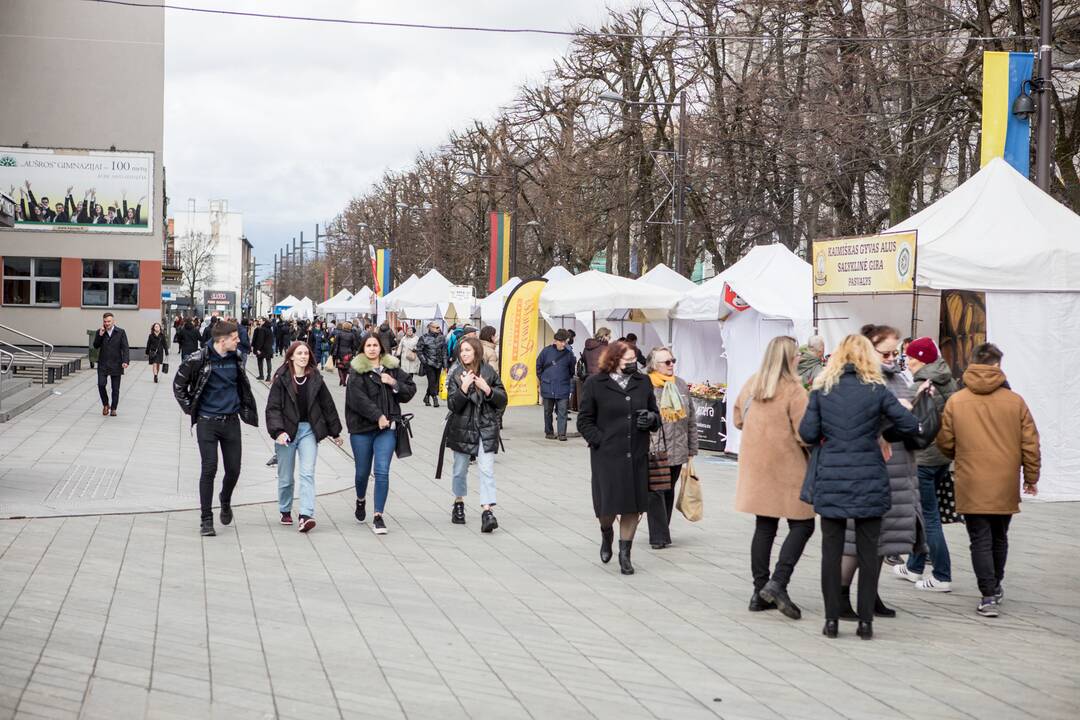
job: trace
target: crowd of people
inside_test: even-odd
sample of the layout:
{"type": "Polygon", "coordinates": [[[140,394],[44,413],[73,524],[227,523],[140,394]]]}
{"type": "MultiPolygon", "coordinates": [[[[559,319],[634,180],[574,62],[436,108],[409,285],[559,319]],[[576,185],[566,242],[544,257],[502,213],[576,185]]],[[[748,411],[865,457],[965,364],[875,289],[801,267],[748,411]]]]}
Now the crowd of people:
{"type": "MultiPolygon", "coordinates": [[[[98,202],[96,189],[90,189],[86,191],[82,200],[77,202],[73,195],[73,186],[66,189],[64,200],[51,203],[48,196],[36,197],[29,181],[25,181],[24,186],[17,189],[19,199],[16,208],[16,219],[20,222],[28,222],[54,224],[76,224],[147,225],[142,215],[142,206],[147,198],[141,197],[135,205],[129,206],[126,196],[110,204],[103,205],[98,202]]],[[[13,186],[10,191],[13,200],[17,191],[13,186]]]]}
{"type": "MultiPolygon", "coordinates": [[[[902,339],[894,327],[868,324],[827,353],[823,338],[814,336],[802,348],[789,336],[770,341],[759,366],[734,399],[733,420],[742,433],[734,509],[756,516],[750,546],[751,612],[774,610],[798,620],[803,612],[788,593],[789,582],[820,518],[824,636],[836,638],[841,620],[858,621],[857,635],[870,640],[875,619],[896,615],[878,592],[882,570],[924,592],[951,592],[953,577],[938,495],[955,493],[955,508],[966,525],[980,598],[976,613],[994,618],[1002,603],[1010,518],[1019,510],[1020,494],[1036,495],[1040,463],[1039,435],[1024,400],[1010,389],[1001,367],[1002,351],[990,342],[976,347],[962,378],[956,378],[931,338],[902,339]],[[771,557],[782,519],[788,526],[775,563],[771,557]]],[[[232,523],[231,499],[240,470],[240,422],[258,426],[259,415],[244,364],[249,351],[259,358],[258,378],[269,384],[264,423],[275,445],[281,524],[293,525],[294,475],[299,474],[299,531],[315,527],[315,466],[319,443],[327,438],[342,446],[346,430],[355,461],[356,521],[367,523],[367,490],[373,476],[372,531],[384,535],[391,459],[410,456],[411,414],[404,411],[425,378],[423,405],[438,407],[441,394],[447,405],[435,476],[441,478],[445,451],[451,451],[450,520],[465,525],[468,469],[477,467],[482,533],[497,530],[496,456],[503,448],[502,430],[507,394],[499,374],[498,339],[493,327],[427,325],[422,335],[409,326],[256,319],[249,341],[248,324],[214,317],[178,319],[174,329],[182,360],[172,385],[176,399],[194,426],[202,460],[200,495],[202,535],[214,535],[213,494],[219,454],[226,470],[217,499],[223,526],[232,523]],[[333,367],[345,388],[344,423],[321,371],[333,367]]],[[[698,450],[696,411],[688,383],[675,372],[677,359],[669,346],[642,353],[633,334],[612,341],[610,329],[600,327],[575,356],[572,331],[559,330],[535,360],[546,439],[567,441],[569,413],[577,412],[576,429],[589,447],[593,509],[600,528],[600,561],[611,562],[617,521],[619,572],[633,575],[632,547],[640,517],[646,516],[651,549],[669,548],[676,485],[698,450]]],[[[130,361],[126,335],[107,312],[94,343],[99,349],[99,386],[105,415],[116,415],[120,376],[130,361]]],[[[155,383],[170,345],[156,322],[145,344],[155,383]]]]}

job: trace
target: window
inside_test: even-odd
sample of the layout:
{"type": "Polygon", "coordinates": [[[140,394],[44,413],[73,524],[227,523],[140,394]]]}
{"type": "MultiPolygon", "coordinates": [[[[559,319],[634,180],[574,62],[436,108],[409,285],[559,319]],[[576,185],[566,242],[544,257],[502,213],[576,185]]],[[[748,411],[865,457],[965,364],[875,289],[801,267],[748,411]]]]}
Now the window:
{"type": "Polygon", "coordinates": [[[3,257],[3,305],[17,305],[60,306],[60,260],[56,258],[3,257]]]}
{"type": "Polygon", "coordinates": [[[107,307],[138,306],[138,285],[140,265],[138,261],[124,260],[83,260],[82,306],[107,307]]]}

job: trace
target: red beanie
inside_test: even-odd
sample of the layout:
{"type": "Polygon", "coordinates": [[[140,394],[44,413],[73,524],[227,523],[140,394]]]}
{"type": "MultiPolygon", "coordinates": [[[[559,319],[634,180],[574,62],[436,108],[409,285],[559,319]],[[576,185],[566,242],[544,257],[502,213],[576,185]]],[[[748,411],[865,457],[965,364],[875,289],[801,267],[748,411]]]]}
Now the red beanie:
{"type": "Polygon", "coordinates": [[[927,364],[935,362],[939,357],[939,352],[937,346],[931,338],[927,337],[921,337],[910,342],[907,346],[905,352],[907,356],[915,359],[927,364]]]}

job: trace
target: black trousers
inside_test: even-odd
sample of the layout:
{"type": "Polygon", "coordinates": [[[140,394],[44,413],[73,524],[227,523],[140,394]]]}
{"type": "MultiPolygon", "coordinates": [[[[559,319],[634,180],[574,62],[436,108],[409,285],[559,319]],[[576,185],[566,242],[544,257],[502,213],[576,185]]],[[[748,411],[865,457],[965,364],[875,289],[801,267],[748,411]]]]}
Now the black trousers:
{"type": "Polygon", "coordinates": [[[671,544],[670,521],[673,512],[675,497],[675,485],[681,473],[682,465],[670,466],[672,489],[656,491],[650,490],[648,494],[647,505],[647,517],[649,532],[649,541],[651,545],[671,544]]]}
{"type": "Polygon", "coordinates": [[[427,379],[427,388],[425,397],[430,397],[437,398],[439,394],[439,388],[441,373],[441,369],[434,367],[424,365],[421,369],[423,374],[427,379]]]}
{"type": "Polygon", "coordinates": [[[964,513],[965,521],[970,541],[970,551],[972,563],[978,586],[983,597],[990,597],[994,595],[1004,576],[1008,550],[1008,529],[1013,515],[985,515],[964,513]]]}
{"type": "Polygon", "coordinates": [[[272,359],[270,354],[259,354],[258,361],[258,374],[270,380],[272,369],[272,359]],[[265,366],[265,374],[264,371],[264,364],[265,366]]]}
{"type": "MultiPolygon", "coordinates": [[[[878,543],[882,522],[882,517],[868,518],[855,518],[856,550],[858,565],[858,614],[861,621],[872,622],[881,562],[878,552],[878,543]]],[[[847,519],[821,517],[822,542],[821,581],[826,619],[839,619],[841,602],[841,568],[847,519]]]]}
{"type": "Polygon", "coordinates": [[[201,456],[200,497],[201,519],[206,520],[212,519],[214,482],[218,467],[218,452],[219,446],[224,467],[224,476],[219,499],[222,505],[230,505],[232,494],[240,474],[242,452],[240,422],[238,415],[234,414],[219,420],[199,417],[196,427],[196,435],[201,456]]]}
{"type": "Polygon", "coordinates": [[[814,531],[815,523],[813,518],[800,520],[788,519],[788,533],[781,547],[777,563],[770,576],[771,553],[779,526],[779,518],[758,515],[756,519],[755,530],[751,546],[751,567],[755,591],[760,591],[771,578],[783,588],[787,587],[794,569],[814,531]]]}
{"type": "Polygon", "coordinates": [[[122,375],[118,374],[109,375],[99,371],[98,376],[98,388],[102,406],[107,405],[112,409],[116,409],[118,404],[120,386],[122,375]],[[106,383],[111,378],[111,401],[106,389],[106,383]]]}

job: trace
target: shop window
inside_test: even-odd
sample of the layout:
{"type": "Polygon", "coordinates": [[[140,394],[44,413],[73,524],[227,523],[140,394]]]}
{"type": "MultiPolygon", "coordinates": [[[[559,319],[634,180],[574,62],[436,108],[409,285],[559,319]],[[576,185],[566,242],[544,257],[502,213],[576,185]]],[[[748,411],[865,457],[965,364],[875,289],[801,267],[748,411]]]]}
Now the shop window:
{"type": "Polygon", "coordinates": [[[60,306],[60,259],[54,258],[3,257],[3,304],[15,306],[60,306]]]}
{"type": "Polygon", "coordinates": [[[138,307],[138,294],[139,262],[130,260],[83,260],[82,305],[93,307],[138,307]]]}

